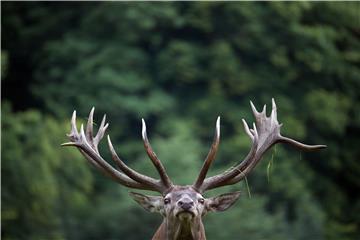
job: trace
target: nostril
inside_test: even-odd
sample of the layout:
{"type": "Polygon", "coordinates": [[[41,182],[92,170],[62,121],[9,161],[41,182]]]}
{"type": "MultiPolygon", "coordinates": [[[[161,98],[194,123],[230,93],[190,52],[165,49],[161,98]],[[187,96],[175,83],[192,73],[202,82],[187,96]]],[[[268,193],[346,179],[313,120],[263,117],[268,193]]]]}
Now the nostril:
{"type": "Polygon", "coordinates": [[[189,210],[192,206],[193,205],[192,202],[187,202],[185,203],[184,203],[181,205],[182,209],[187,210],[189,210]]]}
{"type": "Polygon", "coordinates": [[[179,207],[180,207],[185,210],[188,210],[193,207],[194,203],[193,201],[189,200],[179,200],[177,203],[179,207]]]}

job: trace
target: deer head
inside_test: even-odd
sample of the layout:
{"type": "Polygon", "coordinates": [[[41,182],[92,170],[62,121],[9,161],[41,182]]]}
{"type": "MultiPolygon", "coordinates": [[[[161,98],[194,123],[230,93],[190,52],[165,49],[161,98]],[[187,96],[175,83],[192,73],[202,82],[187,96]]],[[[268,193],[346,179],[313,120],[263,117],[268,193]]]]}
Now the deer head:
{"type": "Polygon", "coordinates": [[[272,99],[272,111],[270,117],[266,117],[266,104],[261,112],[257,111],[252,102],[250,102],[255,121],[251,130],[244,119],[242,120],[246,134],[250,137],[252,144],[250,151],[243,161],[235,165],[224,172],[211,177],[206,177],[209,168],[215,158],[220,139],[220,118],[217,119],[214,140],[198,176],[192,185],[184,186],[174,185],[168,176],[164,167],[152,149],[147,136],[145,121],[142,119],[142,136],[146,152],[159,173],[160,179],[156,179],[142,174],[127,166],[117,155],[108,135],[107,139],[110,152],[117,169],[102,158],[98,150],[98,145],[108,126],[105,122],[105,115],[94,138],[93,133],[93,121],[94,107],[90,113],[86,129],[81,124],[80,133],[76,126],[76,111],[74,111],[71,122],[70,142],[62,144],[62,146],[75,146],[91,164],[105,175],[124,186],[131,188],[158,192],[162,196],[152,196],[131,192],[131,197],[148,211],[160,213],[164,218],[163,222],[152,239],[166,239],[170,240],[181,239],[205,239],[205,233],[201,218],[209,212],[224,211],[234,204],[239,197],[240,192],[227,193],[216,197],[206,198],[203,195],[205,191],[227,185],[235,184],[245,178],[255,167],[267,150],[277,143],[287,143],[301,150],[314,150],[325,148],[325,145],[307,145],[281,135],[280,130],[281,125],[277,119],[277,109],[274,99],[272,99]]]}

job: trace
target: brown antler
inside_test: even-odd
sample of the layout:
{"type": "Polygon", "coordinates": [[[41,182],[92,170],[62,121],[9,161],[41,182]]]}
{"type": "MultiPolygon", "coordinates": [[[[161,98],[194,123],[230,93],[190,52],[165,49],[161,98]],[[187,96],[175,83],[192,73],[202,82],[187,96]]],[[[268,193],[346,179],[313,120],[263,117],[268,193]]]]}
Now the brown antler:
{"type": "MultiPolygon", "coordinates": [[[[252,102],[250,102],[253,113],[255,117],[255,122],[252,129],[249,128],[245,120],[242,119],[244,125],[245,131],[252,141],[251,149],[249,153],[243,161],[237,165],[218,175],[207,178],[202,182],[197,182],[194,184],[194,188],[201,192],[211,189],[227,185],[235,184],[245,178],[253,169],[261,159],[265,152],[275,144],[280,142],[289,144],[302,150],[315,150],[325,148],[325,145],[307,145],[286,137],[281,136],[280,131],[281,124],[278,123],[277,116],[277,108],[274,99],[272,99],[272,111],[270,117],[266,117],[266,104],[261,113],[257,111],[252,102]]],[[[209,165],[205,168],[208,169],[209,165]]]]}
{"type": "MultiPolygon", "coordinates": [[[[106,117],[105,114],[99,128],[98,132],[94,138],[93,135],[93,120],[94,108],[92,108],[91,112],[90,112],[86,128],[86,132],[84,132],[84,128],[81,124],[80,134],[78,131],[76,125],[76,111],[74,111],[71,122],[71,131],[68,135],[70,142],[62,144],[62,146],[75,146],[92,165],[98,169],[104,174],[110,177],[117,182],[125,186],[132,188],[155,191],[162,193],[172,186],[170,179],[163,180],[164,176],[167,176],[164,168],[162,167],[163,172],[159,172],[162,180],[158,180],[144,175],[130,168],[119,158],[114,149],[109,136],[108,137],[108,143],[112,158],[118,167],[123,172],[120,172],[103,159],[99,153],[98,149],[98,145],[103,136],[109,124],[105,124],[106,117]]],[[[157,158],[157,166],[154,162],[154,164],[158,169],[158,165],[162,166],[160,161],[157,158]]]]}
{"type": "Polygon", "coordinates": [[[153,163],[159,174],[162,181],[166,188],[171,188],[173,184],[168,176],[164,167],[161,162],[157,157],[151,146],[147,137],[146,126],[144,119],[142,119],[142,136],[144,144],[145,149],[149,157],[153,163]]]}
{"type": "Polygon", "coordinates": [[[215,159],[218,148],[220,141],[220,115],[217,119],[216,124],[215,134],[214,137],[213,142],[211,146],[208,154],[201,169],[198,177],[193,186],[195,189],[199,189],[201,186],[211,165],[214,160],[215,159]]]}

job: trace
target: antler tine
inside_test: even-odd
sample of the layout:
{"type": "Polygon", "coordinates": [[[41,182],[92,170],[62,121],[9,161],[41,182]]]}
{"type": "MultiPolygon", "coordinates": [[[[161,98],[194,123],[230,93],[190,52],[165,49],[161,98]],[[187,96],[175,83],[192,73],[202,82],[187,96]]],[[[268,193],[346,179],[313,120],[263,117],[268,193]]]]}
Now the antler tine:
{"type": "Polygon", "coordinates": [[[93,138],[93,119],[94,107],[89,114],[88,122],[86,128],[86,134],[82,124],[79,133],[76,126],[76,111],[74,111],[72,116],[71,123],[71,131],[68,135],[70,139],[70,142],[62,144],[61,146],[76,146],[86,159],[95,167],[101,171],[104,175],[111,177],[115,181],[125,186],[132,188],[155,191],[162,193],[164,189],[160,183],[156,180],[145,176],[140,174],[133,170],[130,174],[133,178],[130,177],[117,170],[104,160],[99,153],[97,147],[99,142],[102,138],[109,124],[105,124],[105,115],[100,126],[97,134],[95,138],[93,138]],[[133,180],[134,175],[138,176],[137,180],[133,180]]]}
{"type": "Polygon", "coordinates": [[[165,169],[163,165],[156,155],[152,148],[148,139],[146,129],[146,125],[144,120],[142,117],[142,136],[144,144],[145,149],[147,153],[153,164],[157,170],[159,174],[161,181],[166,188],[171,188],[173,185],[170,179],[167,174],[165,169]]]}
{"type": "Polygon", "coordinates": [[[89,115],[86,127],[85,136],[87,141],[94,150],[98,153],[99,153],[98,149],[98,145],[100,141],[103,137],[104,133],[106,130],[108,126],[108,124],[107,123],[104,127],[105,122],[105,118],[103,118],[103,120],[98,130],[98,132],[95,138],[93,136],[93,118],[95,107],[92,107],[92,108],[89,115]]]}
{"type": "Polygon", "coordinates": [[[208,171],[210,167],[216,156],[216,155],[220,141],[220,116],[218,116],[216,123],[215,133],[212,145],[211,146],[207,156],[204,162],[197,179],[194,183],[193,186],[195,190],[196,188],[198,191],[203,183],[203,182],[206,177],[208,171]]]}
{"type": "Polygon", "coordinates": [[[249,137],[253,140],[254,140],[254,137],[252,133],[251,133],[247,123],[243,118],[242,120],[245,131],[249,137]]]}
{"type": "Polygon", "coordinates": [[[71,124],[71,133],[68,135],[72,134],[76,136],[78,135],[78,133],[76,125],[76,110],[74,110],[72,115],[71,124]]]}
{"type": "Polygon", "coordinates": [[[92,108],[89,115],[87,124],[86,129],[86,135],[87,139],[92,139],[93,137],[93,117],[95,108],[93,106],[92,108]]]}
{"type": "Polygon", "coordinates": [[[272,110],[270,118],[273,120],[271,121],[276,121],[277,123],[277,108],[274,98],[272,98],[272,110]]]}
{"type": "Polygon", "coordinates": [[[237,165],[229,169],[223,173],[212,177],[206,178],[199,190],[204,191],[221,186],[235,184],[247,176],[253,169],[261,159],[267,150],[271,148],[274,144],[282,142],[283,143],[287,143],[302,150],[315,150],[325,148],[325,145],[307,145],[286,137],[281,136],[280,131],[281,124],[278,123],[277,116],[277,107],[273,98],[272,101],[272,111],[270,117],[266,117],[266,106],[264,106],[263,110],[260,114],[250,100],[250,104],[256,121],[253,125],[253,129],[250,129],[244,119],[243,122],[245,131],[252,141],[252,146],[250,152],[244,160],[237,165]]]}
{"type": "Polygon", "coordinates": [[[300,149],[304,151],[312,151],[326,148],[328,146],[324,145],[310,145],[304,144],[295,140],[291,139],[287,137],[280,136],[279,142],[286,143],[292,145],[292,146],[300,149]]]}
{"type": "Polygon", "coordinates": [[[65,134],[70,138],[71,142],[69,142],[61,144],[61,146],[74,146],[78,145],[76,143],[77,138],[79,135],[76,125],[76,110],[74,110],[72,115],[71,122],[71,130],[69,134],[65,134]]]}
{"type": "Polygon", "coordinates": [[[96,147],[96,150],[99,143],[103,137],[109,125],[107,122],[105,125],[106,119],[106,115],[105,113],[101,122],[100,126],[96,135],[93,139],[93,142],[96,147]]]}
{"type": "Polygon", "coordinates": [[[266,103],[263,107],[263,109],[261,113],[262,114],[266,115],[266,103]]]}
{"type": "Polygon", "coordinates": [[[118,156],[111,142],[110,136],[109,135],[107,136],[109,151],[110,149],[111,155],[113,160],[120,169],[123,172],[132,179],[140,183],[147,184],[151,185],[152,187],[158,189],[161,193],[165,190],[159,182],[145,175],[141,174],[127,166],[118,156]]]}
{"type": "Polygon", "coordinates": [[[253,103],[254,102],[250,101],[251,108],[253,113],[255,117],[258,115],[259,115],[259,113],[256,109],[256,108],[253,103]]]}
{"type": "Polygon", "coordinates": [[[103,137],[105,132],[109,125],[108,124],[108,123],[105,124],[106,119],[106,115],[104,115],[104,116],[101,123],[97,133],[95,137],[93,137],[93,118],[95,107],[93,107],[90,112],[88,119],[88,121],[86,126],[86,130],[85,134],[86,138],[87,141],[94,150],[99,154],[98,147],[99,142],[100,142],[103,137]]]}

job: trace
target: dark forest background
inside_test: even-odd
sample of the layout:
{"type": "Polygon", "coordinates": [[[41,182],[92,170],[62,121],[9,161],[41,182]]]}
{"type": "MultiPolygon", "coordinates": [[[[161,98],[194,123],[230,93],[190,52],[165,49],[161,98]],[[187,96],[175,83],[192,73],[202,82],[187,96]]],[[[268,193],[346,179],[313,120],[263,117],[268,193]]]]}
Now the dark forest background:
{"type": "MultiPolygon", "coordinates": [[[[205,216],[205,222],[208,239],[279,240],[283,239],[306,240],[328,239],[333,240],[360,239],[360,42],[360,2],[354,2],[185,2],[139,2],[135,3],[97,2],[82,3],[58,2],[1,2],[1,80],[2,150],[1,173],[2,186],[1,235],[3,239],[149,239],[161,221],[161,217],[144,211],[128,197],[128,190],[105,177],[89,166],[76,149],[60,147],[70,129],[70,116],[75,108],[81,121],[85,122],[92,106],[96,107],[96,124],[106,112],[110,123],[109,132],[119,154],[132,167],[149,175],[157,176],[143,149],[140,133],[142,116],[147,121],[149,137],[157,154],[164,163],[173,179],[180,184],[189,184],[194,180],[211,143],[216,117],[220,114],[222,137],[219,153],[210,174],[217,173],[244,158],[249,150],[250,142],[243,129],[241,119],[253,121],[249,100],[253,100],[257,107],[271,103],[272,96],[277,100],[279,121],[283,123],[283,133],[298,140],[313,144],[326,144],[328,149],[313,153],[303,153],[286,146],[278,146],[268,153],[248,179],[248,186],[244,183],[215,191],[242,190],[242,198],[227,212],[205,216]]],[[[105,157],[110,157],[104,143],[100,150],[105,157]]]]}

